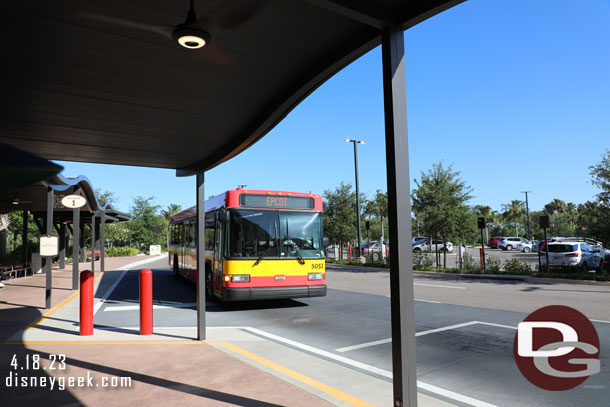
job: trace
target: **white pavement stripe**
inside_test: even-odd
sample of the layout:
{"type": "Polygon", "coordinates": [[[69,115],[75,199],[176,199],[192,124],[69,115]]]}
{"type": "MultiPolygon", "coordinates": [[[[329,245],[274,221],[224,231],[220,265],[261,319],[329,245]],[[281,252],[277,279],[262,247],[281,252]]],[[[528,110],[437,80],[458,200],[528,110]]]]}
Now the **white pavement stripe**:
{"type": "Polygon", "coordinates": [[[352,366],[387,378],[392,378],[392,373],[388,371],[356,361],[346,358],[342,356],[307,345],[285,338],[259,330],[259,329],[249,327],[243,329],[254,334],[268,338],[314,354],[352,366]]]}
{"type": "Polygon", "coordinates": [[[476,323],[485,325],[498,327],[510,329],[517,330],[517,328],[518,327],[499,324],[492,323],[479,321],[475,321],[476,323]]]}
{"type": "Polygon", "coordinates": [[[344,352],[353,350],[361,348],[383,344],[392,342],[392,338],[387,338],[389,339],[384,339],[376,341],[369,342],[351,346],[335,349],[338,352],[344,352]]]}
{"type": "MultiPolygon", "coordinates": [[[[445,331],[459,328],[474,325],[479,324],[498,327],[512,329],[517,329],[517,327],[479,321],[472,321],[464,323],[423,331],[415,333],[416,337],[445,331]]],[[[345,352],[366,347],[374,346],[387,343],[391,343],[393,339],[389,338],[360,344],[350,346],[336,349],[335,350],[339,352],[345,352]]]]}
{"type": "MultiPolygon", "coordinates": [[[[243,329],[264,337],[313,353],[360,369],[392,379],[392,372],[369,365],[356,361],[307,345],[285,338],[265,332],[255,328],[245,327],[243,329]]],[[[417,387],[450,399],[455,400],[474,407],[497,407],[497,406],[466,396],[425,383],[418,380],[417,387]]]]}
{"type": "Polygon", "coordinates": [[[464,323],[449,326],[433,329],[425,331],[417,332],[415,335],[416,337],[430,334],[459,328],[474,325],[480,322],[478,321],[472,321],[464,323]]]}
{"type": "Polygon", "coordinates": [[[592,319],[589,321],[602,323],[606,323],[610,324],[610,321],[598,320],[592,319]]]}
{"type": "Polygon", "coordinates": [[[415,299],[415,301],[431,303],[438,304],[443,304],[442,302],[429,300],[415,299]]]}
{"type": "Polygon", "coordinates": [[[422,382],[418,380],[417,383],[418,388],[443,396],[450,399],[455,400],[474,407],[497,407],[496,405],[488,403],[454,392],[444,389],[422,382]]]}
{"type": "Polygon", "coordinates": [[[119,270],[124,270],[119,277],[100,299],[97,303],[94,308],[94,315],[95,315],[125,275],[131,268],[150,263],[167,257],[168,256],[163,254],[152,258],[144,259],[139,261],[133,262],[119,268],[119,270]]]}
{"type": "Polygon", "coordinates": [[[460,289],[465,290],[466,288],[467,287],[453,286],[436,285],[432,284],[414,283],[415,286],[421,286],[436,287],[441,288],[456,289],[460,289]]]}
{"type": "Polygon", "coordinates": [[[112,285],[105,293],[100,299],[95,306],[93,312],[94,316],[96,314],[116,287],[120,282],[125,275],[129,270],[124,270],[114,283],[112,285]]]}
{"type": "MultiPolygon", "coordinates": [[[[179,304],[157,305],[153,305],[153,309],[161,309],[182,308],[186,308],[190,307],[197,306],[197,303],[182,303],[184,304],[179,304]]],[[[139,310],[140,306],[138,305],[131,305],[127,306],[120,306],[106,307],[103,312],[110,311],[120,311],[135,310],[139,310]]]]}

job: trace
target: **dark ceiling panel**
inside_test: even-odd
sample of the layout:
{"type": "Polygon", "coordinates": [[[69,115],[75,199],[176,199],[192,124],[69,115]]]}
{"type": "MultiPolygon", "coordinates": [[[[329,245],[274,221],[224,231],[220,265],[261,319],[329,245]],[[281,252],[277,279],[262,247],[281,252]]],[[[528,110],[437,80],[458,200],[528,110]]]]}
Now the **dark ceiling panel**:
{"type": "Polygon", "coordinates": [[[109,21],[113,19],[148,25],[174,25],[184,20],[189,1],[139,0],[110,0],[97,3],[72,0],[44,1],[13,1],[0,4],[0,25],[3,62],[0,66],[0,140],[50,159],[199,170],[208,169],[243,151],[267,133],[305,97],[338,71],[379,43],[380,31],[371,21],[386,21],[392,16],[413,20],[419,16],[429,16],[460,1],[418,1],[378,0],[370,2],[356,1],[215,0],[195,1],[195,8],[213,37],[211,44],[199,50],[186,50],[160,34],[109,21]]]}

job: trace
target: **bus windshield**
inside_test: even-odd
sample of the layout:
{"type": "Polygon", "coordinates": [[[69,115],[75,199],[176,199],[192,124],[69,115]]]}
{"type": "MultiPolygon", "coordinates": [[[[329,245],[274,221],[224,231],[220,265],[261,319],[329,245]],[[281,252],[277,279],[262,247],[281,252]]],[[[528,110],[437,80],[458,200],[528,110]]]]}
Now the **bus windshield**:
{"type": "Polygon", "coordinates": [[[254,259],[265,258],[320,258],[325,257],[322,246],[321,213],[290,212],[262,210],[230,209],[230,219],[229,223],[227,253],[229,258],[250,258],[254,259]]]}

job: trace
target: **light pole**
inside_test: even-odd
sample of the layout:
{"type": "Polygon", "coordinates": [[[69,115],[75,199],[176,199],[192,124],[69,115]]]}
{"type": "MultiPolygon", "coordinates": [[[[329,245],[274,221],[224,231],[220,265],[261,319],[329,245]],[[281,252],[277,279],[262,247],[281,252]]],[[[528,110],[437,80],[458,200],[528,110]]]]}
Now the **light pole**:
{"type": "Polygon", "coordinates": [[[530,193],[533,191],[520,191],[525,194],[526,200],[526,204],[527,222],[527,238],[529,239],[531,238],[530,231],[530,221],[529,214],[528,197],[528,193],[530,193]]]}
{"type": "MultiPolygon", "coordinates": [[[[358,167],[357,144],[363,144],[366,142],[359,140],[345,139],[344,141],[353,143],[354,149],[355,171],[356,202],[357,218],[358,240],[358,252],[359,260],[362,261],[361,248],[362,244],[361,237],[361,229],[360,210],[359,187],[358,167]]],[[[383,252],[383,246],[382,249],[383,252]]]]}

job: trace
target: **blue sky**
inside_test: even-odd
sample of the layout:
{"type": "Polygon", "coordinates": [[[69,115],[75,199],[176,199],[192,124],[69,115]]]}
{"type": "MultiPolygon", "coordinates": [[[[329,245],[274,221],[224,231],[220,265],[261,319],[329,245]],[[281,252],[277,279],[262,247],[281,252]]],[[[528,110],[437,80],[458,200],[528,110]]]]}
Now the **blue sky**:
{"type": "MultiPolygon", "coordinates": [[[[439,160],[461,172],[462,179],[474,189],[471,204],[489,205],[495,210],[514,199],[524,199],[523,190],[534,191],[529,195],[530,210],[537,210],[554,198],[576,203],[592,200],[598,189],[591,185],[588,167],[600,161],[602,153],[610,147],[610,0],[469,0],[405,32],[407,97],[411,183],[439,160]]],[[[243,184],[252,189],[274,189],[322,193],[344,182],[354,184],[353,147],[343,139],[354,138],[367,141],[359,149],[360,190],[371,197],[377,189],[386,190],[384,130],[380,47],[347,67],[318,89],[264,138],[244,153],[206,173],[206,197],[243,184]]],[[[128,211],[135,196],[156,197],[155,202],[163,207],[175,202],[185,208],[195,204],[195,178],[176,178],[173,170],[61,162],[66,176],[86,175],[97,189],[113,191],[118,198],[117,209],[128,211]]]]}

